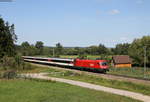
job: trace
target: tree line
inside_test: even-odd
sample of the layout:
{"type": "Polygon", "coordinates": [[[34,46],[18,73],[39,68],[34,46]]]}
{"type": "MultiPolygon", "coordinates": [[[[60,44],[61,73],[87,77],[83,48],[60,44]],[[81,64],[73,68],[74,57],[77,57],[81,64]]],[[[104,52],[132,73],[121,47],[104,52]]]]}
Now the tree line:
{"type": "Polygon", "coordinates": [[[29,56],[38,55],[43,55],[55,57],[59,57],[61,55],[76,55],[80,56],[93,55],[105,56],[122,55],[129,55],[132,59],[133,65],[139,66],[143,66],[144,64],[144,54],[146,54],[146,62],[149,67],[150,63],[150,36],[143,36],[142,38],[136,39],[131,43],[130,44],[128,43],[117,44],[114,48],[107,48],[105,45],[101,44],[93,46],[85,47],[62,47],[64,46],[60,43],[57,43],[55,47],[46,47],[42,41],[37,41],[35,45],[31,44],[31,45],[27,42],[23,42],[20,47],[19,53],[21,53],[23,55],[31,55],[29,56]]]}
{"type": "MultiPolygon", "coordinates": [[[[17,40],[17,36],[15,33],[15,29],[14,24],[10,25],[7,21],[6,23],[1,17],[0,20],[0,59],[4,58],[6,56],[10,57],[21,56],[38,56],[36,55],[45,56],[58,57],[61,55],[75,55],[83,57],[87,55],[97,55],[101,57],[102,58],[101,56],[105,56],[105,57],[109,56],[118,55],[128,55],[132,58],[133,62],[134,65],[139,66],[143,66],[144,64],[144,55],[146,55],[146,62],[149,67],[150,65],[150,36],[144,36],[141,38],[136,39],[131,43],[124,43],[118,44],[113,48],[109,48],[102,44],[86,47],[65,47],[60,43],[58,43],[54,46],[56,47],[49,47],[44,45],[44,42],[40,41],[38,41],[34,44],[30,44],[28,41],[24,42],[20,45],[16,45],[15,43],[17,40]]],[[[1,61],[2,63],[2,60],[1,61]]]]}

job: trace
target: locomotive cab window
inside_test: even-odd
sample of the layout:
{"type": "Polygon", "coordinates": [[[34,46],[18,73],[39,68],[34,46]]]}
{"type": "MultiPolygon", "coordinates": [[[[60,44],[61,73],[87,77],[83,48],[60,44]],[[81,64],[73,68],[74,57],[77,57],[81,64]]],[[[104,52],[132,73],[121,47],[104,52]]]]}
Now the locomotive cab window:
{"type": "Polygon", "coordinates": [[[100,62],[100,65],[105,66],[109,65],[106,63],[108,62],[100,62]]]}

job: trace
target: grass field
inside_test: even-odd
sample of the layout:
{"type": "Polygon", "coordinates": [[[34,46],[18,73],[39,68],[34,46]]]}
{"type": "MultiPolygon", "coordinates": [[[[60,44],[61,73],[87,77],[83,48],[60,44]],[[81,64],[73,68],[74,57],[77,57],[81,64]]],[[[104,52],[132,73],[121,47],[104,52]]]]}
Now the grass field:
{"type": "Polygon", "coordinates": [[[127,97],[120,96],[107,93],[99,91],[92,90],[75,86],[74,86],[67,84],[55,82],[38,81],[32,80],[23,80],[19,79],[17,80],[0,80],[0,93],[1,91],[0,100],[2,102],[140,102],[127,97]]]}
{"type": "Polygon", "coordinates": [[[121,89],[127,90],[135,92],[144,93],[142,94],[150,95],[150,85],[138,84],[124,81],[120,81],[108,79],[105,79],[101,77],[92,75],[88,75],[85,73],[84,72],[80,73],[81,74],[71,71],[63,70],[63,68],[61,69],[57,69],[54,67],[45,67],[35,66],[35,69],[33,70],[23,71],[27,73],[32,72],[32,73],[41,72],[48,72],[49,74],[49,76],[58,77],[69,79],[81,81],[87,82],[91,83],[105,86],[110,87],[121,89]]]}
{"type": "MultiPolygon", "coordinates": [[[[62,55],[59,57],[64,58],[77,58],[79,56],[77,55],[62,55]]],[[[87,55],[87,58],[90,59],[96,59],[102,57],[99,55],[87,55]]],[[[111,59],[112,56],[106,56],[110,59],[111,59]]]]}
{"type": "MultiPolygon", "coordinates": [[[[73,58],[74,59],[79,57],[79,55],[60,55],[60,58],[73,58]]],[[[98,55],[87,55],[88,60],[89,59],[93,59],[100,58],[102,56],[98,55]]],[[[44,55],[40,56],[42,55],[38,55],[35,57],[50,57],[48,56],[42,56],[44,55]]],[[[108,56],[111,58],[113,56],[108,56]]]]}
{"type": "Polygon", "coordinates": [[[62,55],[59,57],[64,58],[77,58],[79,56],[77,55],[62,55]]]}
{"type": "Polygon", "coordinates": [[[107,72],[113,74],[118,75],[122,75],[132,77],[141,78],[144,79],[142,78],[146,79],[150,79],[150,68],[146,68],[145,72],[143,67],[139,68],[141,67],[134,67],[132,68],[110,68],[109,72],[107,72]]]}

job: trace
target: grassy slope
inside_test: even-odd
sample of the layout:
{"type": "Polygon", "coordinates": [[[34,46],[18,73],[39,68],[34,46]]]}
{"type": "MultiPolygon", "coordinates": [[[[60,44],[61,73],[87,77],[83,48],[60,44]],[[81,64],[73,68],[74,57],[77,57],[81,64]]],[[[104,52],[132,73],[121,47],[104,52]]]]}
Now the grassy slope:
{"type": "Polygon", "coordinates": [[[49,76],[64,78],[69,79],[82,81],[96,84],[110,87],[121,89],[127,90],[135,92],[144,93],[142,94],[150,95],[150,85],[145,85],[141,83],[142,84],[137,84],[129,82],[123,81],[112,80],[108,79],[104,79],[104,78],[92,75],[88,75],[83,72],[80,74],[70,71],[67,71],[63,70],[63,67],[60,71],[60,69],[56,69],[52,67],[41,67],[35,66],[35,69],[31,71],[24,71],[27,72],[48,72],[50,73],[49,76]]]}
{"type": "Polygon", "coordinates": [[[70,71],[66,71],[66,72],[59,73],[55,72],[57,73],[51,73],[49,74],[50,76],[63,78],[75,80],[87,82],[91,83],[105,86],[115,88],[127,90],[141,93],[148,95],[150,95],[150,85],[148,86],[149,85],[137,84],[133,83],[124,81],[120,81],[114,80],[106,79],[96,76],[92,75],[94,76],[91,75],[81,74],[74,73],[70,71]]]}
{"type": "Polygon", "coordinates": [[[62,83],[54,82],[36,81],[32,80],[0,80],[0,93],[1,91],[0,100],[2,102],[140,102],[126,97],[115,95],[103,92],[97,91],[79,87],[66,84],[62,83]]]}
{"type": "Polygon", "coordinates": [[[143,78],[145,77],[146,79],[150,79],[150,68],[147,68],[145,72],[144,73],[144,68],[136,67],[132,67],[134,68],[110,68],[110,71],[108,73],[119,75],[123,75],[132,77],[143,78]]]}

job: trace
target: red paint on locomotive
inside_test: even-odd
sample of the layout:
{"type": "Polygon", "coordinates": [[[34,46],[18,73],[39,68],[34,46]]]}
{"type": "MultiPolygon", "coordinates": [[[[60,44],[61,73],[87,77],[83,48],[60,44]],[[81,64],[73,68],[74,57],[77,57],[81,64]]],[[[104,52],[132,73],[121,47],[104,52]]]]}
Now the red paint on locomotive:
{"type": "Polygon", "coordinates": [[[108,65],[106,60],[86,60],[76,59],[74,62],[74,66],[79,67],[91,68],[102,69],[108,69],[108,65]]]}

